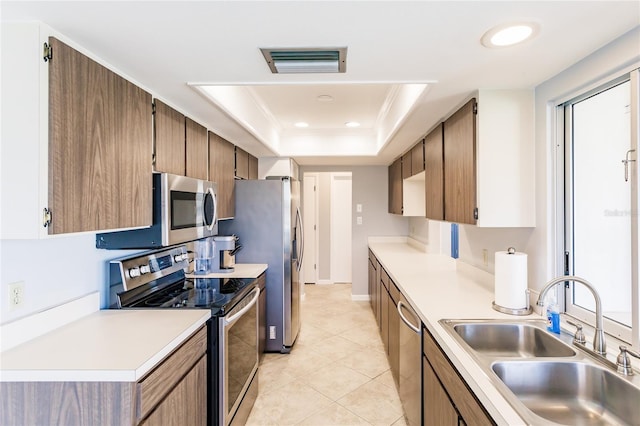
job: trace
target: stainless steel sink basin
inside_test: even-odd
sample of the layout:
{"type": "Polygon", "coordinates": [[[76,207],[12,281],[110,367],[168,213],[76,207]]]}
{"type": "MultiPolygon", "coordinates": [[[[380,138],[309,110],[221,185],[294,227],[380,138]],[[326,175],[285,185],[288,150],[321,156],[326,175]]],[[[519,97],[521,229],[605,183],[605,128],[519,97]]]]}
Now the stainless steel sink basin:
{"type": "Polygon", "coordinates": [[[517,361],[499,361],[492,364],[492,370],[526,408],[547,421],[568,425],[611,425],[620,424],[637,425],[640,421],[640,388],[633,385],[627,379],[597,365],[583,362],[547,361],[517,361]]]}
{"type": "Polygon", "coordinates": [[[529,358],[538,357],[571,357],[576,355],[575,351],[570,347],[544,329],[544,322],[540,321],[520,322],[494,322],[490,321],[478,322],[465,321],[458,323],[451,323],[455,337],[457,336],[480,355],[494,358],[509,357],[529,358]]]}

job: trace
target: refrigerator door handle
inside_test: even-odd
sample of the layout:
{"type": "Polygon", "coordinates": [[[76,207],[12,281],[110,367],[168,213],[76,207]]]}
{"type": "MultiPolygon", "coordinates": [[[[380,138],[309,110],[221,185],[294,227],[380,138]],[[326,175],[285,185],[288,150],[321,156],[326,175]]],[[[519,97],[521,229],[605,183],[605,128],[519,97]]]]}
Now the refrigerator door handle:
{"type": "Polygon", "coordinates": [[[301,208],[297,207],[296,216],[296,220],[299,225],[300,233],[300,237],[299,252],[298,266],[297,264],[298,273],[301,270],[304,253],[304,231],[300,209],[301,208]]]}

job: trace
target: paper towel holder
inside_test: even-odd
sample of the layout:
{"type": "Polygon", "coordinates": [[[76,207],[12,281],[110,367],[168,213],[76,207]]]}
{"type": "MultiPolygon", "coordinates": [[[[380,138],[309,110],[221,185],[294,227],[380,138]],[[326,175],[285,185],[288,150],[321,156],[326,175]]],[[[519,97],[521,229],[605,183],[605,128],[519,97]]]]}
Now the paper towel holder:
{"type": "Polygon", "coordinates": [[[532,313],[532,308],[530,304],[530,290],[526,288],[525,292],[526,296],[526,307],[518,309],[509,308],[498,305],[493,300],[492,304],[492,308],[497,311],[503,313],[513,315],[528,315],[532,313]]]}
{"type": "MultiPolygon", "coordinates": [[[[530,290],[525,288],[526,302],[526,307],[517,309],[510,308],[504,307],[495,303],[495,301],[492,302],[492,308],[497,311],[503,313],[513,315],[519,315],[517,316],[527,315],[531,314],[533,310],[530,304],[530,290]]],[[[506,252],[511,255],[516,253],[516,249],[513,247],[509,247],[506,252]]]]}

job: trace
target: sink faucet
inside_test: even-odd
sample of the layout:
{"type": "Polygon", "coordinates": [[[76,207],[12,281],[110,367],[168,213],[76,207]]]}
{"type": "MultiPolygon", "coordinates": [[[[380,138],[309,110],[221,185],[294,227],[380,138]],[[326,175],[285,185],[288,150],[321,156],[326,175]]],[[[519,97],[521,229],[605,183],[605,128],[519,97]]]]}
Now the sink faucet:
{"type": "Polygon", "coordinates": [[[596,317],[595,334],[593,344],[594,351],[601,355],[606,355],[606,341],[604,335],[602,309],[601,299],[594,286],[584,279],[576,276],[560,276],[549,281],[541,291],[536,304],[539,306],[543,306],[545,297],[548,291],[557,284],[567,281],[571,281],[581,283],[590,290],[595,300],[596,307],[595,310],[596,317]]]}

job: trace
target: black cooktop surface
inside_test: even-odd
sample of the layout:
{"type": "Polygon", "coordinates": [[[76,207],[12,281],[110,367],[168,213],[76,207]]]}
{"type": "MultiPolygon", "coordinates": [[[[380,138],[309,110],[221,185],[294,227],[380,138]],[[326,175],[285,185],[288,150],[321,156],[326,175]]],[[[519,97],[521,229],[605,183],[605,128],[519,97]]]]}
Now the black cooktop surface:
{"type": "Polygon", "coordinates": [[[196,279],[185,279],[155,291],[127,307],[132,308],[200,308],[212,309],[212,316],[225,314],[239,301],[256,286],[256,280],[252,278],[198,278],[196,279]]]}

